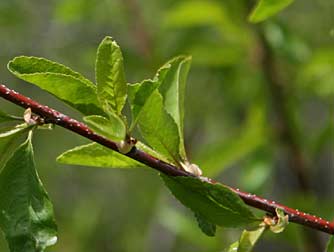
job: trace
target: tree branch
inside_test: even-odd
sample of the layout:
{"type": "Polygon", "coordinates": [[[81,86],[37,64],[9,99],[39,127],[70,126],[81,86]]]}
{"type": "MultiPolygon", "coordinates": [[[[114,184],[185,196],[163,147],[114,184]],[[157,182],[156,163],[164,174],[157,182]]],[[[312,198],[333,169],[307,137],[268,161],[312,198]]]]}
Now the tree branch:
{"type": "MultiPolygon", "coordinates": [[[[84,124],[49,107],[41,104],[8,88],[4,85],[0,85],[0,96],[9,101],[24,108],[31,108],[32,112],[42,117],[46,123],[50,123],[58,125],[73,132],[113,150],[119,152],[116,143],[95,133],[84,124]]],[[[289,221],[296,223],[330,234],[334,234],[334,222],[330,222],[319,217],[302,212],[297,209],[293,209],[270,200],[265,199],[250,193],[239,191],[241,190],[226,186],[234,192],[248,205],[261,210],[265,211],[273,216],[276,215],[275,211],[276,207],[282,209],[289,217],[289,221]]],[[[194,177],[194,175],[179,169],[172,165],[158,159],[134,147],[126,156],[136,160],[158,171],[170,176],[190,176],[194,177]]],[[[203,177],[198,178],[211,183],[219,183],[211,179],[203,177]]]]}

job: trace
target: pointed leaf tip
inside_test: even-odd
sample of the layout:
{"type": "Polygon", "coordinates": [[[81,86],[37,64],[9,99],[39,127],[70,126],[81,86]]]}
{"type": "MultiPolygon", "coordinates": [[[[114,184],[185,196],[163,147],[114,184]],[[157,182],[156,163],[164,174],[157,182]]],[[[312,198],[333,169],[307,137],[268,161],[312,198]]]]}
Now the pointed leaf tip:
{"type": "Polygon", "coordinates": [[[99,100],[105,112],[111,111],[114,113],[119,115],[124,107],[127,95],[127,86],[125,77],[122,52],[118,44],[110,37],[105,37],[100,44],[97,51],[96,61],[95,68],[95,72],[97,87],[97,92],[99,100]]]}

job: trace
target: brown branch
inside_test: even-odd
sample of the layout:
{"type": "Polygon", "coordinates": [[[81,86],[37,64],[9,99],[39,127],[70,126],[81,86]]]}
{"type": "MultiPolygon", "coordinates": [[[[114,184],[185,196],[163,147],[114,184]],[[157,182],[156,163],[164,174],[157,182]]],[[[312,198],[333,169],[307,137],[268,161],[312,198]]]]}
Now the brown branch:
{"type": "MultiPolygon", "coordinates": [[[[31,108],[32,112],[42,117],[45,121],[45,123],[53,123],[76,133],[84,137],[100,144],[117,152],[118,150],[116,143],[95,133],[84,124],[49,107],[41,104],[8,88],[4,85],[0,85],[0,96],[9,101],[24,108],[31,108]]],[[[265,199],[250,193],[243,192],[237,189],[227,186],[229,188],[234,192],[239,195],[242,200],[248,205],[276,216],[275,209],[278,208],[282,209],[289,217],[290,222],[296,223],[315,229],[322,231],[329,234],[334,234],[334,222],[330,222],[319,217],[302,212],[297,209],[293,209],[270,200],[265,199]]],[[[125,155],[140,162],[158,171],[170,176],[195,176],[193,175],[177,168],[177,167],[162,161],[134,147],[130,152],[125,155]]],[[[218,183],[216,181],[206,178],[201,178],[210,183],[218,183]]]]}

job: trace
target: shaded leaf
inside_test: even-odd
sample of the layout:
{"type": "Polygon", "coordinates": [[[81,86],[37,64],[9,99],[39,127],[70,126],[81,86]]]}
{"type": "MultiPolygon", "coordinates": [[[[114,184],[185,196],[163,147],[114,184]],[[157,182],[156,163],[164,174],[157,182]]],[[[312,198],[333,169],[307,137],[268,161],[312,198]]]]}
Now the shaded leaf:
{"type": "Polygon", "coordinates": [[[264,227],[266,226],[261,226],[254,230],[252,231],[244,230],[239,240],[237,252],[251,252],[253,249],[256,243],[262,235],[266,228],[264,227]]]}
{"type": "Polygon", "coordinates": [[[334,252],[334,236],[332,235],[329,240],[326,246],[326,252],[334,252]]]}
{"type": "Polygon", "coordinates": [[[19,120],[19,118],[8,114],[0,110],[0,123],[6,122],[15,121],[19,120]]]}
{"type": "Polygon", "coordinates": [[[178,128],[180,138],[179,151],[180,156],[184,159],[186,159],[186,154],[184,144],[184,105],[186,82],[187,77],[190,67],[191,57],[180,56],[166,63],[165,66],[168,70],[165,75],[159,88],[161,94],[162,94],[164,102],[164,106],[167,112],[171,115],[175,122],[178,128]]]}
{"type": "Polygon", "coordinates": [[[162,177],[166,185],[177,199],[183,204],[194,212],[199,214],[209,222],[224,227],[236,227],[251,223],[255,221],[255,217],[239,196],[226,187],[220,184],[213,184],[202,181],[200,179],[191,177],[169,177],[162,174],[162,177]]]}
{"type": "Polygon", "coordinates": [[[208,222],[204,217],[197,213],[195,213],[195,217],[198,223],[198,225],[202,231],[204,233],[209,236],[215,236],[216,230],[216,225],[211,223],[212,222],[208,222]]]}
{"type": "Polygon", "coordinates": [[[83,118],[86,123],[87,123],[89,127],[97,133],[109,139],[117,141],[122,140],[124,140],[126,135],[126,127],[124,123],[121,118],[115,114],[110,114],[110,115],[109,119],[105,118],[106,117],[96,115],[88,116],[87,116],[83,118]]]}
{"type": "Polygon", "coordinates": [[[14,153],[12,157],[7,162],[0,175],[0,225],[6,237],[11,251],[19,252],[23,251],[28,252],[43,252],[47,247],[56,243],[57,239],[56,235],[57,230],[54,217],[52,204],[38,176],[35,166],[31,141],[31,132],[26,142],[21,145],[14,153]]]}
{"type": "Polygon", "coordinates": [[[292,3],[295,0],[259,0],[257,4],[251,13],[249,17],[249,21],[254,23],[263,21],[264,20],[274,15],[282,10],[292,3]]]}
{"type": "Polygon", "coordinates": [[[96,86],[91,82],[78,73],[65,66],[55,62],[43,58],[20,56],[22,57],[17,57],[8,63],[8,67],[9,71],[19,78],[36,85],[52,94],[66,103],[84,114],[103,114],[100,108],[96,93],[96,86]]]}
{"type": "Polygon", "coordinates": [[[97,52],[95,71],[96,76],[97,90],[98,97],[102,106],[106,112],[111,111],[117,114],[121,114],[123,108],[126,100],[127,92],[127,85],[125,79],[123,60],[123,58],[121,50],[117,43],[110,37],[105,37],[99,46],[97,52]]]}
{"type": "Polygon", "coordinates": [[[179,144],[180,142],[177,125],[175,123],[173,119],[165,110],[163,106],[163,99],[160,93],[156,89],[151,95],[147,101],[142,109],[139,117],[138,122],[140,129],[142,135],[146,141],[155,151],[159,152],[167,158],[171,162],[177,165],[180,159],[179,154],[179,144]]]}
{"type": "Polygon", "coordinates": [[[65,164],[87,166],[99,167],[120,168],[129,168],[140,167],[144,166],[144,165],[117,152],[109,149],[103,146],[96,143],[90,143],[90,144],[79,146],[65,152],[57,157],[57,162],[65,164]]]}
{"type": "Polygon", "coordinates": [[[18,140],[22,135],[28,131],[30,127],[29,128],[27,124],[23,124],[13,127],[5,127],[0,129],[0,168],[4,165],[7,160],[12,153],[12,151],[16,148],[18,144],[18,140]]]}

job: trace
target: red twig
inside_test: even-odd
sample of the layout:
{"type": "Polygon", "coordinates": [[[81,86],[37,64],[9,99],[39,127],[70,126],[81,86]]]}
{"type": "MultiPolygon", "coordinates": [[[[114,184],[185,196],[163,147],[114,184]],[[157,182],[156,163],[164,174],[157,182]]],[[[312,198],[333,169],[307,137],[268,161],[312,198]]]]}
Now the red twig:
{"type": "MultiPolygon", "coordinates": [[[[0,85],[0,96],[9,101],[24,108],[31,108],[32,112],[42,117],[45,121],[45,123],[52,123],[72,131],[82,136],[109,148],[117,152],[118,150],[116,143],[105,138],[95,133],[84,124],[49,107],[41,104],[8,88],[4,85],[0,85]]],[[[239,195],[242,200],[248,205],[267,212],[276,216],[275,209],[278,208],[282,209],[289,217],[289,221],[322,231],[329,234],[334,234],[334,222],[330,222],[319,217],[302,212],[296,209],[293,209],[270,200],[265,199],[250,193],[243,192],[238,189],[228,187],[234,192],[239,195]]],[[[172,176],[195,176],[191,174],[179,169],[176,167],[151,156],[144,152],[139,150],[134,147],[127,155],[127,156],[147,165],[148,166],[165,174],[172,176]]],[[[211,183],[218,183],[213,180],[204,178],[207,181],[211,183]]]]}

